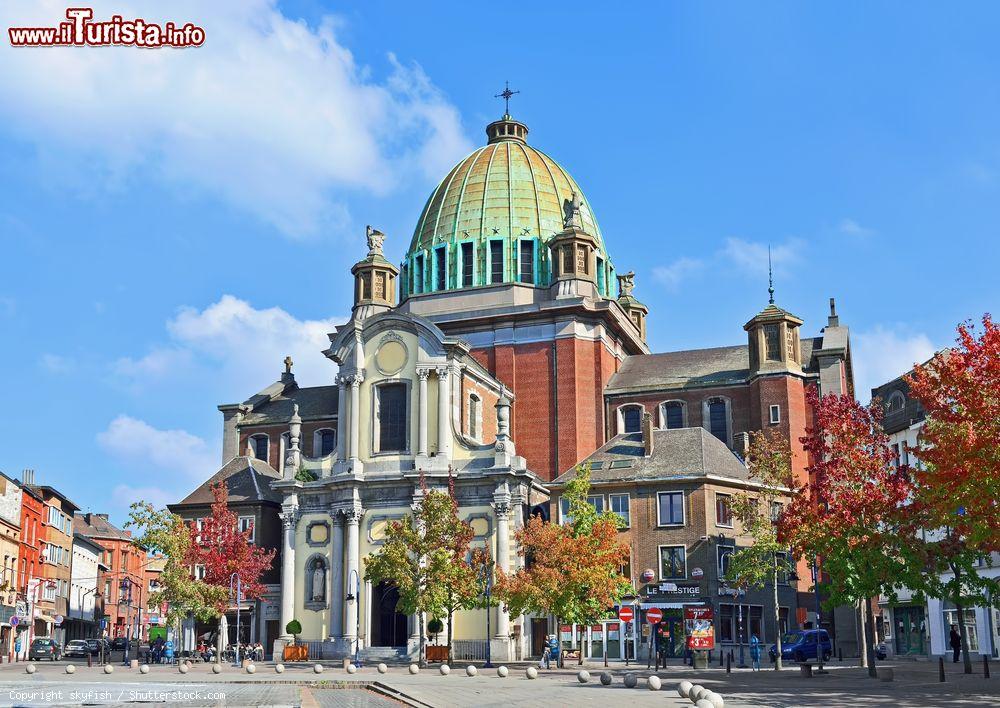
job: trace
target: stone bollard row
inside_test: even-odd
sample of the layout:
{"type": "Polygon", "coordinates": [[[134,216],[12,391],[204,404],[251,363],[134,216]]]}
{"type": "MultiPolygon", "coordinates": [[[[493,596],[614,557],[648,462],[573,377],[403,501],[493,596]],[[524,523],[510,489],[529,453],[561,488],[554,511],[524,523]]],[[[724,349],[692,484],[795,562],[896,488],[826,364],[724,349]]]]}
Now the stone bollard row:
{"type": "Polygon", "coordinates": [[[725,703],[721,695],[710,690],[700,685],[693,684],[689,681],[685,680],[679,683],[677,689],[678,694],[683,698],[687,698],[698,708],[724,708],[725,703]]]}

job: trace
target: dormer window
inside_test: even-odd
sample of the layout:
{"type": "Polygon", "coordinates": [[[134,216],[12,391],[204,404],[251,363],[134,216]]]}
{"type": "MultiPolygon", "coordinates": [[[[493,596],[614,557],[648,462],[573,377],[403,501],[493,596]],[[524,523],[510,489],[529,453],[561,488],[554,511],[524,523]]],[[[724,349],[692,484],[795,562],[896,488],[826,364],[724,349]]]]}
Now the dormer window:
{"type": "Polygon", "coordinates": [[[250,444],[253,456],[257,459],[267,462],[268,460],[269,448],[269,436],[262,434],[252,435],[250,439],[250,444]]]}
{"type": "Polygon", "coordinates": [[[643,410],[641,406],[637,405],[622,406],[619,410],[619,434],[639,433],[641,429],[641,422],[643,410]]]}
{"type": "Polygon", "coordinates": [[[905,402],[903,394],[899,391],[895,391],[889,396],[886,408],[887,413],[894,413],[902,410],[904,406],[905,402]]]}

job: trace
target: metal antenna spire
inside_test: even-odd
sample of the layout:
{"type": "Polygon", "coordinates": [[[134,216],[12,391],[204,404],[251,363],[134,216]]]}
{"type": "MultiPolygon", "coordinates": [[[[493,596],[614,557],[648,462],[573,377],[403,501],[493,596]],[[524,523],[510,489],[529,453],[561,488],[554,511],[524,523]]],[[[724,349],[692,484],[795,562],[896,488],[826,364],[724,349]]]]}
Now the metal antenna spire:
{"type": "Polygon", "coordinates": [[[769,294],[769,303],[774,305],[774,298],[773,275],[771,253],[771,249],[769,244],[768,249],[768,262],[769,284],[768,292],[769,294]]]}
{"type": "Polygon", "coordinates": [[[505,115],[509,115],[509,101],[512,96],[521,92],[518,90],[510,91],[509,85],[509,81],[505,81],[505,90],[495,95],[495,97],[505,99],[505,115]]]}

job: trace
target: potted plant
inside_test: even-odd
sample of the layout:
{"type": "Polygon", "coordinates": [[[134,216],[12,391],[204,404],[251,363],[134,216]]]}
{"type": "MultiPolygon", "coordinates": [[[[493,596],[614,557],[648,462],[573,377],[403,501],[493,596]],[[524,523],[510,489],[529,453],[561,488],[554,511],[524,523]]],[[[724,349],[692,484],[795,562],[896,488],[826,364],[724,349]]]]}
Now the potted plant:
{"type": "Polygon", "coordinates": [[[297,636],[301,633],[302,629],[300,622],[296,619],[292,619],[286,626],[286,632],[294,637],[295,643],[297,643],[297,636]]]}
{"type": "Polygon", "coordinates": [[[427,627],[428,634],[432,636],[436,645],[437,643],[439,634],[443,631],[444,627],[443,623],[441,619],[433,618],[428,622],[427,627]]]}
{"type": "Polygon", "coordinates": [[[438,636],[444,629],[444,625],[442,619],[434,618],[427,622],[427,633],[433,637],[434,641],[434,645],[426,647],[426,657],[427,661],[437,661],[444,662],[449,660],[448,654],[449,650],[449,646],[440,646],[437,644],[438,636]]]}
{"type": "Polygon", "coordinates": [[[298,635],[303,631],[300,622],[293,618],[285,627],[286,632],[294,637],[294,643],[284,646],[283,657],[285,661],[304,661],[308,660],[308,645],[298,645],[298,635]]]}

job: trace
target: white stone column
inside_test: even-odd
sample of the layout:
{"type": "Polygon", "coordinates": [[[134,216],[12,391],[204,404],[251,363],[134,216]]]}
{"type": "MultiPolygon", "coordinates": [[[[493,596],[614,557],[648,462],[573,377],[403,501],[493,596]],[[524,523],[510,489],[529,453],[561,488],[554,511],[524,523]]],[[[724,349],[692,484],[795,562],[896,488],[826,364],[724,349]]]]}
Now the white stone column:
{"type": "Polygon", "coordinates": [[[436,370],[438,381],[438,442],[437,455],[446,459],[451,457],[450,402],[450,381],[449,366],[439,366],[436,370]]]}
{"type": "Polygon", "coordinates": [[[332,531],[331,536],[331,548],[329,562],[331,573],[331,637],[335,639],[343,637],[344,631],[344,588],[345,584],[344,575],[344,517],[338,512],[331,512],[332,531]]]}
{"type": "MultiPolygon", "coordinates": [[[[510,535],[509,520],[511,505],[509,499],[499,500],[494,503],[497,526],[497,565],[506,574],[510,574],[510,535]]],[[[510,634],[510,617],[502,603],[497,609],[496,638],[501,639],[508,639],[510,634]]]]}
{"type": "Polygon", "coordinates": [[[346,421],[348,420],[347,403],[347,383],[344,377],[337,375],[336,380],[338,387],[337,449],[337,453],[336,458],[338,462],[343,462],[346,458],[346,447],[348,434],[346,421]]]}
{"type": "Polygon", "coordinates": [[[295,581],[295,536],[298,517],[298,508],[287,508],[281,514],[283,529],[282,564],[281,576],[280,637],[284,639],[291,638],[286,629],[287,624],[294,619],[295,581]]]}
{"type": "Polygon", "coordinates": [[[359,524],[364,512],[358,507],[345,512],[346,532],[346,557],[345,580],[348,595],[353,595],[354,599],[345,603],[344,637],[348,640],[349,648],[353,653],[355,647],[355,643],[358,639],[358,625],[359,611],[361,599],[359,595],[360,563],[360,545],[359,524]]]}
{"type": "Polygon", "coordinates": [[[364,378],[359,374],[355,374],[349,377],[350,389],[350,443],[349,456],[352,461],[359,459],[360,435],[360,385],[364,378]]]}
{"type": "Polygon", "coordinates": [[[417,454],[423,456],[427,456],[428,452],[428,401],[427,382],[430,371],[427,369],[417,369],[417,373],[419,381],[418,420],[418,445],[417,454]]]}

